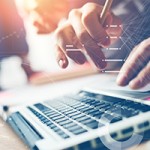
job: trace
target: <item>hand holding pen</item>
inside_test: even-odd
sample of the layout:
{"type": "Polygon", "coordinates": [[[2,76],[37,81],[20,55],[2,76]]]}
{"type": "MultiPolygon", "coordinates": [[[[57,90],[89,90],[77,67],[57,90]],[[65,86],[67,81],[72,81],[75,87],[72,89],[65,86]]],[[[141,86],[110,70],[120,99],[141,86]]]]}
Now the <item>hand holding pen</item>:
{"type": "Polygon", "coordinates": [[[94,3],[88,3],[79,9],[73,9],[69,14],[68,20],[56,30],[55,34],[56,34],[57,43],[56,48],[56,57],[57,61],[60,66],[60,67],[65,68],[68,66],[68,57],[72,59],[74,61],[79,64],[83,64],[87,61],[85,56],[84,53],[87,53],[90,57],[91,59],[98,68],[101,69],[105,68],[106,66],[105,57],[101,49],[104,47],[107,47],[111,45],[114,40],[109,37],[113,36],[118,37],[121,33],[121,26],[120,28],[121,23],[120,19],[113,15],[110,10],[109,10],[112,3],[112,0],[107,0],[104,6],[94,3]],[[118,28],[110,28],[111,24],[115,24],[118,28]]]}

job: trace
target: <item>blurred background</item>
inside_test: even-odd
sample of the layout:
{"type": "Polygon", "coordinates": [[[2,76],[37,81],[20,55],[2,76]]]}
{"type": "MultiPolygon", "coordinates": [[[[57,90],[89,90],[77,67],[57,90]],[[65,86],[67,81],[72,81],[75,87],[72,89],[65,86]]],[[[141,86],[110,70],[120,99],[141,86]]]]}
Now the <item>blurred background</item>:
{"type": "MultiPolygon", "coordinates": [[[[63,71],[58,66],[55,59],[54,52],[55,38],[54,40],[53,32],[56,28],[59,23],[67,16],[68,12],[72,7],[68,0],[58,1],[60,0],[2,0],[1,8],[0,23],[0,81],[0,85],[1,89],[8,89],[20,86],[27,83],[31,76],[42,72],[42,73],[48,74],[52,72],[63,71]]],[[[82,2],[77,2],[75,6],[78,7],[80,6],[82,2]]]]}

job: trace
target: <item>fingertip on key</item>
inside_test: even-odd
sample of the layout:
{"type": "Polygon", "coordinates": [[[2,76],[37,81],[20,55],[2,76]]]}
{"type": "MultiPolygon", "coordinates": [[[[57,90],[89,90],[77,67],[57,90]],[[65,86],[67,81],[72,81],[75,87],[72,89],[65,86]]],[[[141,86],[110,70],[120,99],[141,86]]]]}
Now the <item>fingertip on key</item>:
{"type": "Polygon", "coordinates": [[[117,85],[122,86],[126,86],[128,84],[128,80],[126,76],[122,75],[118,75],[116,82],[117,82],[117,85]]]}
{"type": "Polygon", "coordinates": [[[136,90],[140,88],[141,88],[142,84],[140,80],[132,80],[131,82],[130,80],[129,86],[131,89],[136,90]]]}

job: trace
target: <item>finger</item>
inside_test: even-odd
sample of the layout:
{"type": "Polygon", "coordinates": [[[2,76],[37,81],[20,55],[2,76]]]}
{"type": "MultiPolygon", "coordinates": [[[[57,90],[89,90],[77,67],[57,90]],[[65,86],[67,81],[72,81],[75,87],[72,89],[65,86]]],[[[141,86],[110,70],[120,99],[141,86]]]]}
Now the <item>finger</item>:
{"type": "Polygon", "coordinates": [[[49,33],[48,29],[43,25],[35,21],[33,24],[36,28],[38,30],[36,32],[39,34],[45,34],[49,33]]]}
{"type": "Polygon", "coordinates": [[[65,54],[74,61],[79,64],[82,64],[86,62],[86,59],[84,55],[81,51],[81,47],[82,47],[75,34],[73,30],[73,29],[70,24],[65,24],[67,25],[63,25],[65,26],[59,30],[59,28],[56,32],[56,35],[59,47],[61,48],[64,53],[65,54]]]}
{"type": "MultiPolygon", "coordinates": [[[[99,8],[93,7],[89,7],[89,9],[85,8],[84,6],[83,9],[82,14],[83,12],[82,19],[81,18],[82,22],[82,23],[84,27],[92,38],[96,41],[97,44],[98,42],[98,45],[103,46],[108,46],[110,43],[110,39],[106,31],[103,26],[102,24],[101,26],[100,19],[101,7],[99,8]],[[99,11],[96,10],[98,9],[99,11]],[[88,13],[87,11],[88,10],[88,13]]],[[[109,22],[108,20],[107,22],[109,22]]]]}
{"type": "Polygon", "coordinates": [[[68,60],[66,56],[59,46],[57,44],[55,47],[56,51],[55,55],[56,53],[56,58],[58,65],[62,68],[66,68],[68,65],[68,60]]]}
{"type": "Polygon", "coordinates": [[[133,89],[138,89],[143,87],[150,83],[150,61],[145,68],[140,72],[136,78],[129,83],[129,86],[133,89]]]}
{"type": "Polygon", "coordinates": [[[53,19],[53,16],[49,15],[49,13],[47,14],[48,13],[44,13],[43,16],[43,25],[45,25],[45,26],[49,32],[50,32],[54,31],[57,27],[58,22],[57,19],[53,19]]]}
{"type": "Polygon", "coordinates": [[[124,86],[128,84],[129,84],[130,81],[137,76],[138,72],[147,64],[150,58],[150,53],[149,46],[147,46],[148,44],[144,42],[142,42],[137,48],[133,50],[133,51],[129,56],[122,68],[117,79],[117,83],[122,86],[124,86]]]}
{"type": "Polygon", "coordinates": [[[110,14],[112,15],[108,15],[106,19],[106,21],[103,26],[104,26],[106,31],[107,31],[107,33],[110,37],[111,44],[112,44],[118,40],[119,38],[120,40],[120,36],[123,30],[122,27],[122,21],[112,13],[110,14]]]}
{"type": "Polygon", "coordinates": [[[106,58],[105,57],[102,51],[101,50],[101,49],[89,34],[84,27],[81,21],[81,14],[80,12],[76,10],[72,10],[69,16],[69,21],[71,24],[77,37],[81,42],[84,46],[84,47],[86,50],[86,51],[94,63],[98,68],[102,69],[106,67],[106,62],[105,62],[102,60],[106,58]]]}
{"type": "MultiPolygon", "coordinates": [[[[114,21],[113,17],[116,18],[112,13],[110,13],[112,14],[108,13],[104,22],[103,25],[102,25],[105,30],[109,28],[108,27],[112,24],[114,24],[113,21],[114,23],[113,19],[114,21]]],[[[115,23],[116,24],[119,24],[117,23],[116,22],[115,20],[115,23]]]]}
{"type": "Polygon", "coordinates": [[[55,22],[56,21],[49,17],[52,16],[48,14],[43,11],[38,7],[36,7],[32,12],[31,14],[30,12],[30,20],[32,21],[33,25],[37,27],[38,31],[37,30],[38,34],[42,34],[49,33],[55,30],[57,26],[55,22]]]}

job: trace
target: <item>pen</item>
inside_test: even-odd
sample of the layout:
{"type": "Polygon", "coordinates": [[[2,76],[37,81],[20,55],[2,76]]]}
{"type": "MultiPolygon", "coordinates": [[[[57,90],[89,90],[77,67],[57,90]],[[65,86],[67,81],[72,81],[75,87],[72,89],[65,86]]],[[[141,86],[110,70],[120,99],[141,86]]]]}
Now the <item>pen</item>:
{"type": "Polygon", "coordinates": [[[104,24],[104,22],[106,18],[106,16],[109,10],[110,9],[113,2],[113,0],[106,0],[106,1],[102,10],[100,17],[101,24],[104,24]]]}

